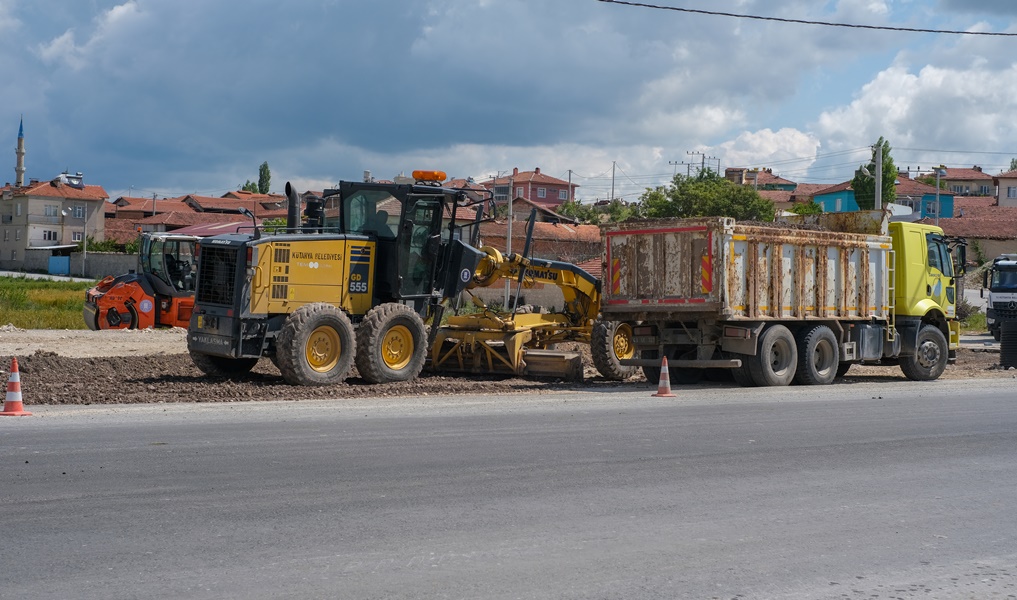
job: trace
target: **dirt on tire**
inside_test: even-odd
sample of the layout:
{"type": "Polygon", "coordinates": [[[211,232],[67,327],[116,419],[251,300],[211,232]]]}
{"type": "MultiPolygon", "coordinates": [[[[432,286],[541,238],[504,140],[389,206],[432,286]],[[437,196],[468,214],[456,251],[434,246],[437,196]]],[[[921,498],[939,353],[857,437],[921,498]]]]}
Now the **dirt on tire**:
{"type": "MultiPolygon", "coordinates": [[[[578,351],[583,355],[585,382],[578,383],[549,379],[533,379],[494,375],[436,374],[425,369],[417,380],[370,385],[354,370],[344,384],[316,387],[293,386],[285,383],[278,369],[267,359],[260,360],[250,373],[238,379],[210,377],[197,368],[188,355],[184,329],[140,330],[22,330],[9,325],[0,327],[0,376],[5,384],[13,356],[18,359],[25,404],[56,405],[253,401],[502,394],[542,394],[566,391],[630,391],[655,388],[658,381],[649,382],[640,373],[624,382],[607,381],[594,368],[588,345],[562,344],[558,349],[578,351]]],[[[1014,377],[1016,372],[999,368],[999,353],[960,349],[957,364],[947,367],[942,379],[1014,377]]],[[[855,365],[834,385],[886,381],[906,381],[899,368],[855,365]]],[[[732,386],[736,384],[703,382],[699,386],[732,386]]]]}

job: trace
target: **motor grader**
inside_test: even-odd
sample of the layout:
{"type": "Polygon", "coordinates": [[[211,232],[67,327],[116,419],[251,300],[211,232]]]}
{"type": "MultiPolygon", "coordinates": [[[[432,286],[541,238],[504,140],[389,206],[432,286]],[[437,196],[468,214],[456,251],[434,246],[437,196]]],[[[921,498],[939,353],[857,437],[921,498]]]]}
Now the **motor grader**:
{"type": "MultiPolygon", "coordinates": [[[[475,209],[473,237],[484,217],[484,207],[494,202],[492,194],[440,187],[446,175],[439,171],[414,171],[415,184],[344,182],[309,201],[301,212],[301,200],[290,185],[286,186],[289,208],[286,226],[272,230],[255,225],[241,232],[205,238],[198,243],[195,304],[187,335],[188,351],[197,368],[213,376],[238,376],[249,372],[261,357],[270,357],[288,383],[296,385],[329,385],[345,381],[355,363],[359,375],[369,383],[404,381],[417,377],[425,364],[431,344],[424,320],[440,323],[446,304],[469,286],[481,284],[474,278],[483,260],[492,265],[491,255],[466,242],[457,218],[464,206],[475,209]]],[[[528,343],[533,348],[554,338],[541,329],[528,343]]]]}
{"type": "Polygon", "coordinates": [[[84,323],[92,330],[109,329],[142,329],[156,327],[187,327],[191,316],[194,287],[193,257],[198,237],[162,232],[140,233],[138,266],[136,270],[117,276],[106,276],[95,286],[86,291],[83,312],[84,323]]]}

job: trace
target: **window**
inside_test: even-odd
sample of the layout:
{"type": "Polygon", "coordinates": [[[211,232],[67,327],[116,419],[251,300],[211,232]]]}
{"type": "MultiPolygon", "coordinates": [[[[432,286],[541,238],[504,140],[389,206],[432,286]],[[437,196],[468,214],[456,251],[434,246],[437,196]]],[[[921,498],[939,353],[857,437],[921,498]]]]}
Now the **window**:
{"type": "Polygon", "coordinates": [[[564,190],[559,190],[559,200],[563,201],[568,200],[568,191],[563,189],[564,190]]]}
{"type": "Polygon", "coordinates": [[[4,232],[4,242],[9,241],[9,230],[5,229],[4,232]]]}
{"type": "Polygon", "coordinates": [[[21,216],[22,214],[22,205],[19,203],[15,205],[15,215],[17,216],[21,216]]]}
{"type": "Polygon", "coordinates": [[[60,215],[59,211],[58,206],[54,205],[48,205],[48,204],[44,206],[44,215],[48,217],[55,217],[60,215]]]}
{"type": "Polygon", "coordinates": [[[537,188],[537,197],[542,199],[547,197],[546,196],[546,188],[537,188]]]}
{"type": "Polygon", "coordinates": [[[979,191],[981,195],[988,195],[990,192],[989,186],[985,185],[981,185],[983,186],[980,186],[979,191]]]}
{"type": "Polygon", "coordinates": [[[497,185],[493,188],[494,196],[495,201],[503,201],[507,200],[511,189],[509,186],[497,185]]]}
{"type": "Polygon", "coordinates": [[[53,231],[45,230],[43,239],[46,241],[57,241],[57,232],[53,231]]]}
{"type": "Polygon", "coordinates": [[[15,241],[19,241],[21,237],[20,232],[21,234],[21,230],[20,229],[16,229],[15,232],[15,241]]]}
{"type": "Polygon", "coordinates": [[[835,201],[835,207],[834,212],[841,212],[842,208],[842,202],[841,198],[837,198],[835,201]]]}
{"type": "Polygon", "coordinates": [[[522,187],[517,187],[516,190],[515,194],[515,198],[520,198],[524,197],[524,188],[522,187]]]}
{"type": "Polygon", "coordinates": [[[963,189],[961,185],[952,185],[950,188],[951,191],[959,194],[963,192],[963,189]]]}
{"type": "Polygon", "coordinates": [[[1017,186],[1010,186],[1008,187],[1007,188],[1007,198],[1017,198],[1017,186]]]}
{"type": "Polygon", "coordinates": [[[80,205],[75,205],[73,209],[73,217],[76,218],[81,219],[85,218],[85,207],[80,205]]]}
{"type": "Polygon", "coordinates": [[[73,232],[72,235],[72,241],[77,242],[83,241],[82,240],[83,235],[82,232],[73,232]]]}
{"type": "Polygon", "coordinates": [[[16,250],[12,250],[11,253],[11,260],[17,260],[17,252],[16,250]]]}
{"type": "Polygon", "coordinates": [[[929,201],[926,205],[926,214],[934,217],[937,213],[937,205],[935,201],[929,201]]]}

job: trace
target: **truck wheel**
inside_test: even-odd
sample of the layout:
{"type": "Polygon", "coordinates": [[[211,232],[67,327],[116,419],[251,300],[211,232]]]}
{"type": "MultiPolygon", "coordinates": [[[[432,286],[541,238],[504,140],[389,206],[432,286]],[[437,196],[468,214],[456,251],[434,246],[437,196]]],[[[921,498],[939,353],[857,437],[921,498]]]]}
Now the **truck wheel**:
{"type": "Polygon", "coordinates": [[[635,372],[637,367],[621,365],[619,361],[623,359],[632,359],[635,353],[632,340],[633,332],[631,324],[597,320],[594,324],[591,334],[591,348],[592,360],[599,373],[607,380],[620,381],[630,378],[635,372]]]}
{"type": "Polygon", "coordinates": [[[422,369],[426,358],[427,334],[422,318],[407,305],[393,303],[386,303],[369,310],[357,331],[357,346],[356,365],[361,376],[370,383],[381,383],[412,380],[418,376],[422,369]]]}
{"type": "Polygon", "coordinates": [[[841,362],[838,366],[836,371],[835,378],[840,378],[844,376],[849,370],[852,364],[847,362],[841,362]]]}
{"type": "Polygon", "coordinates": [[[216,377],[239,378],[249,373],[258,362],[258,358],[231,358],[204,354],[189,350],[189,354],[195,366],[205,374],[216,377]]]}
{"type": "MultiPolygon", "coordinates": [[[[701,368],[679,367],[669,367],[669,377],[672,384],[681,385],[692,385],[700,383],[704,376],[705,370],[701,368]]],[[[678,355],[678,359],[687,360],[696,359],[698,354],[696,349],[692,349],[678,355]]]]}
{"type": "Polygon", "coordinates": [[[767,327],[759,338],[757,354],[747,359],[749,374],[757,386],[765,387],[770,386],[785,386],[790,384],[795,374],[798,360],[798,356],[794,337],[788,328],[780,324],[767,327]]]}
{"type": "Polygon", "coordinates": [[[990,330],[991,333],[993,338],[998,343],[1001,339],[1001,330],[1000,326],[990,330]]]}
{"type": "Polygon", "coordinates": [[[640,358],[645,359],[658,359],[658,366],[653,367],[649,366],[643,366],[641,369],[647,381],[653,384],[659,384],[661,371],[659,364],[658,350],[643,350],[641,353],[640,358]]]}
{"type": "Polygon", "coordinates": [[[827,325],[816,325],[804,328],[796,335],[798,358],[797,367],[794,381],[799,384],[806,385],[824,385],[832,383],[837,375],[839,367],[839,355],[836,337],[827,325]]]}
{"type": "Polygon", "coordinates": [[[924,325],[918,333],[916,353],[912,356],[900,357],[900,368],[904,375],[909,379],[916,381],[928,381],[937,379],[944,371],[948,361],[948,344],[945,336],[935,325],[924,325]]]}
{"type": "Polygon", "coordinates": [[[345,380],[351,370],[355,348],[353,327],[348,317],[339,309],[327,303],[312,303],[299,308],[287,317],[276,340],[275,362],[286,382],[292,385],[319,386],[338,384],[345,380]]]}

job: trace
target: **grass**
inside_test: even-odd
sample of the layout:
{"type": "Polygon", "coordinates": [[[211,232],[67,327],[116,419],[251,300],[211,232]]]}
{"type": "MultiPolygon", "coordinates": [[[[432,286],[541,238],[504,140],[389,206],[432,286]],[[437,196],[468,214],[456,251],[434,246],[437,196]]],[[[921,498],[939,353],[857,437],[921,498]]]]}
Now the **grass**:
{"type": "Polygon", "coordinates": [[[961,329],[962,333],[984,333],[988,330],[986,322],[986,314],[980,311],[975,311],[962,321],[961,322],[961,329]]]}
{"type": "Polygon", "coordinates": [[[23,329],[87,329],[82,314],[85,291],[95,284],[90,282],[70,282],[20,277],[0,277],[0,326],[10,324],[23,329]]]}

